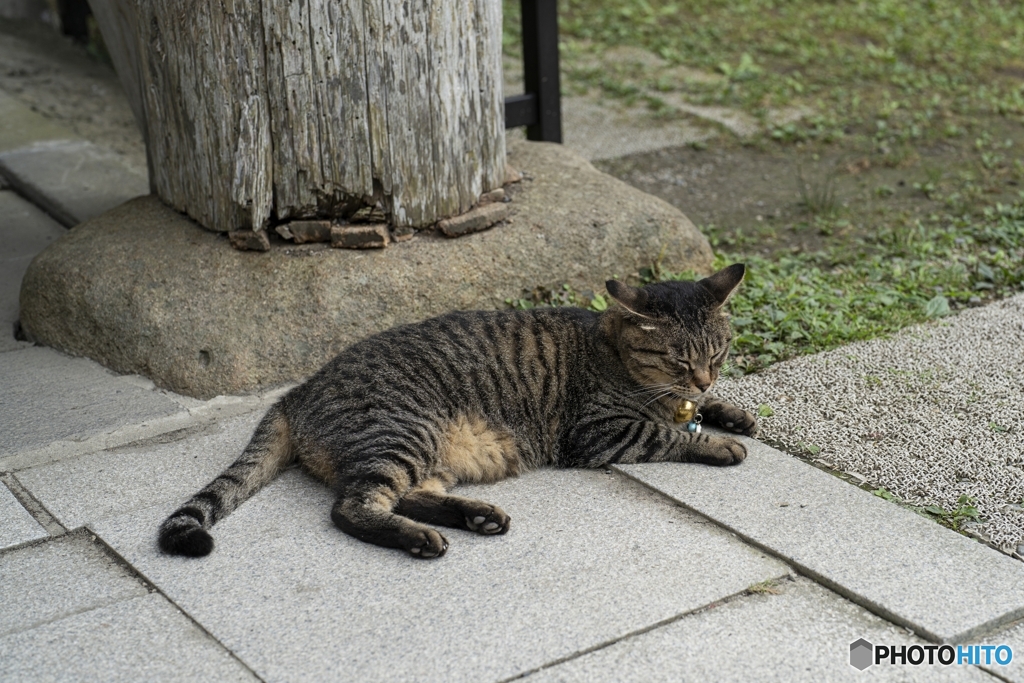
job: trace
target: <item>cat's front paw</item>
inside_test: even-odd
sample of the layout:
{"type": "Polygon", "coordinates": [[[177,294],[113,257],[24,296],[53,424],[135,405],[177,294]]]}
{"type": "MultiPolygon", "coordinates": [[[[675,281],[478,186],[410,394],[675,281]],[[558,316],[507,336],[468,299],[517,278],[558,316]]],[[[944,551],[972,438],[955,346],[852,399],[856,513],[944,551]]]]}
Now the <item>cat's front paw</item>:
{"type": "Polygon", "coordinates": [[[739,464],[746,458],[747,454],[746,446],[738,440],[727,437],[711,437],[698,452],[694,453],[693,461],[716,466],[727,466],[739,464]]]}
{"type": "Polygon", "coordinates": [[[755,436],[758,431],[757,417],[752,413],[729,403],[723,402],[717,402],[708,406],[706,410],[706,418],[711,424],[715,424],[729,431],[746,436],[755,436]]]}
{"type": "Polygon", "coordinates": [[[729,430],[742,435],[752,437],[758,433],[758,428],[757,417],[751,412],[735,407],[731,411],[723,415],[722,427],[729,430]]]}

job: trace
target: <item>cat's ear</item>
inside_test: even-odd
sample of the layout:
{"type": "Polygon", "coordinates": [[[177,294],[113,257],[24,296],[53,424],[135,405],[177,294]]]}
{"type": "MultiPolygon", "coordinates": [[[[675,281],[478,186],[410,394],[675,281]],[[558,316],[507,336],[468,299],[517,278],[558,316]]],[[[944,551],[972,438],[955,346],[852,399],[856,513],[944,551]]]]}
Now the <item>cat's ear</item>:
{"type": "Polygon", "coordinates": [[[610,296],[628,310],[637,315],[644,317],[643,312],[647,302],[647,295],[645,291],[614,280],[610,280],[606,282],[606,288],[610,296]]]}
{"type": "Polygon", "coordinates": [[[743,279],[745,271],[745,264],[738,263],[729,266],[698,282],[702,286],[710,292],[719,306],[724,305],[743,279]]]}

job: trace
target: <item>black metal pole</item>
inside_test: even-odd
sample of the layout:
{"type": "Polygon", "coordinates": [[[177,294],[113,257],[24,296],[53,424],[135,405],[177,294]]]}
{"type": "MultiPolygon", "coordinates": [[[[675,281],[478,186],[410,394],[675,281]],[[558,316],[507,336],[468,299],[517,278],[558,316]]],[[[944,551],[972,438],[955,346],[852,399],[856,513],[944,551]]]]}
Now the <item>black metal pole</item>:
{"type": "Polygon", "coordinates": [[[557,0],[521,0],[524,74],[525,90],[527,94],[535,95],[537,122],[527,127],[527,138],[531,140],[562,143],[557,12],[557,0]]]}

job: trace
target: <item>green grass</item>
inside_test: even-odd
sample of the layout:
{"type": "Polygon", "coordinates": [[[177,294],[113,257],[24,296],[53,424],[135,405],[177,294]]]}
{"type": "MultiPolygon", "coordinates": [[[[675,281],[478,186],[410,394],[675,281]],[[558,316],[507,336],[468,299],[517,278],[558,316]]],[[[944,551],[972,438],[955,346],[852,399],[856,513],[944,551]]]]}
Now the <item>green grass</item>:
{"type": "Polygon", "coordinates": [[[959,309],[1021,290],[1024,285],[1024,201],[1010,206],[995,205],[980,216],[948,221],[948,217],[904,218],[874,238],[816,253],[784,255],[774,258],[724,251],[718,253],[716,266],[742,260],[748,264],[748,277],[730,304],[736,334],[730,371],[734,374],[748,373],[783,358],[830,349],[848,343],[890,333],[908,325],[942,316],[959,309]]]}
{"type": "MultiPolygon", "coordinates": [[[[781,143],[813,139],[835,141],[859,128],[890,148],[911,141],[964,134],[963,118],[983,112],[1020,116],[1024,113],[1024,95],[1019,78],[1024,69],[1024,6],[1009,0],[931,0],[911,3],[900,0],[833,0],[829,2],[782,0],[564,0],[559,3],[560,31],[567,90],[593,87],[612,97],[637,99],[641,87],[685,92],[695,103],[735,106],[762,117],[768,109],[800,102],[812,106],[819,114],[801,123],[781,125],[769,134],[781,143]],[[587,57],[621,45],[642,48],[660,57],[668,67],[682,65],[724,76],[718,83],[682,83],[665,76],[665,69],[637,69],[634,65],[596,66],[587,57]]],[[[506,53],[519,54],[518,0],[504,0],[506,53]]]]}
{"type": "MultiPolygon", "coordinates": [[[[1013,187],[1024,185],[1024,164],[1017,150],[1024,139],[1024,4],[997,0],[859,1],[764,0],[561,0],[559,5],[565,92],[596,91],[611,99],[644,100],[657,110],[655,92],[680,91],[690,102],[728,105],[763,118],[770,108],[797,104],[816,112],[804,121],[768,129],[759,137],[742,143],[723,135],[707,144],[726,148],[748,145],[795,158],[795,169],[820,158],[864,161],[870,172],[843,176],[849,202],[837,195],[835,172],[797,178],[800,214],[787,225],[779,222],[702,226],[716,253],[716,267],[739,261],[749,265],[746,280],[730,304],[736,336],[728,372],[737,376],[785,359],[887,334],[906,326],[1009,295],[1024,288],[1024,196],[1013,187]],[[604,51],[620,45],[643,48],[661,59],[649,64],[595,62],[604,51]],[[719,74],[717,79],[683,80],[669,77],[678,66],[719,74]],[[869,177],[874,183],[849,196],[849,186],[869,177]],[[811,233],[816,237],[814,249],[792,246],[811,233]]],[[[517,306],[560,305],[607,306],[597,293],[577,293],[566,287],[556,291],[537,290],[510,303],[517,306]]],[[[518,0],[504,0],[506,54],[518,54],[518,0]]],[[[641,282],[692,277],[693,273],[672,273],[669,264],[653,264],[635,276],[641,282]]]]}

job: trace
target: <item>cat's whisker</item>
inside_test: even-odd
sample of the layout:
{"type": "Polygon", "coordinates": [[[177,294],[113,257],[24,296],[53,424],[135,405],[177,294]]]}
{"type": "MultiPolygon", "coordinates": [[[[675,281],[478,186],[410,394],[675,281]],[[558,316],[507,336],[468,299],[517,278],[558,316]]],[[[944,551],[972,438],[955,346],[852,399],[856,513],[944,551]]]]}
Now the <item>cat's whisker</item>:
{"type": "Polygon", "coordinates": [[[667,389],[660,389],[656,391],[638,395],[634,397],[638,400],[642,400],[648,398],[659,398],[663,396],[670,395],[672,394],[671,390],[666,388],[667,389]]]}
{"type": "Polygon", "coordinates": [[[669,383],[658,383],[660,384],[646,385],[637,390],[628,393],[633,396],[639,396],[669,389],[671,389],[673,385],[669,383]]]}
{"type": "Polygon", "coordinates": [[[640,391],[653,388],[662,387],[662,388],[666,387],[673,386],[673,382],[659,382],[661,383],[645,384],[640,386],[640,391]]]}
{"type": "Polygon", "coordinates": [[[643,404],[642,408],[644,408],[657,400],[659,400],[667,396],[672,395],[673,392],[669,391],[666,391],[663,393],[655,396],[643,404]]]}

